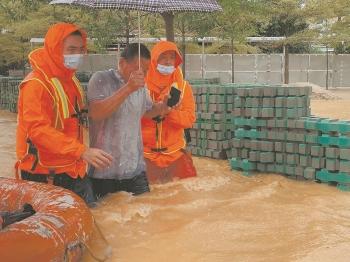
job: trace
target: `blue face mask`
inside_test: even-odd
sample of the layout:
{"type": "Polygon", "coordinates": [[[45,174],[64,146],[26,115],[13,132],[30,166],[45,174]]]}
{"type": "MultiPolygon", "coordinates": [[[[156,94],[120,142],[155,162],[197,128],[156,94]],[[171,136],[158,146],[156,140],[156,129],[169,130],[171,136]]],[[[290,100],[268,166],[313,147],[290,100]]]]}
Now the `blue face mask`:
{"type": "Polygon", "coordinates": [[[64,55],[64,64],[66,68],[74,70],[78,69],[78,67],[82,64],[83,60],[83,55],[81,54],[74,54],[72,55],[64,55]]]}
{"type": "Polygon", "coordinates": [[[157,69],[161,74],[165,75],[169,75],[171,74],[175,71],[175,67],[173,66],[167,66],[159,64],[157,65],[157,69]]]}

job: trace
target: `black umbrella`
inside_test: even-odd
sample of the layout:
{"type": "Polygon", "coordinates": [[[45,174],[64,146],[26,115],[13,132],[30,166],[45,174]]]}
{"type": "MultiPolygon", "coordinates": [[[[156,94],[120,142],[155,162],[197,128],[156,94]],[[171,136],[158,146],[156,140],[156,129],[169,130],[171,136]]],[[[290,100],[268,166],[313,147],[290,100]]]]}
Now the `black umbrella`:
{"type": "MultiPolygon", "coordinates": [[[[91,8],[114,9],[134,10],[147,12],[160,13],[163,17],[165,21],[166,26],[167,38],[170,41],[174,41],[174,31],[173,26],[174,12],[208,12],[221,11],[222,9],[216,0],[55,0],[50,2],[50,4],[65,4],[89,7],[91,8]]],[[[140,45],[140,37],[141,33],[140,24],[140,14],[139,16],[139,32],[138,36],[140,45]]]]}

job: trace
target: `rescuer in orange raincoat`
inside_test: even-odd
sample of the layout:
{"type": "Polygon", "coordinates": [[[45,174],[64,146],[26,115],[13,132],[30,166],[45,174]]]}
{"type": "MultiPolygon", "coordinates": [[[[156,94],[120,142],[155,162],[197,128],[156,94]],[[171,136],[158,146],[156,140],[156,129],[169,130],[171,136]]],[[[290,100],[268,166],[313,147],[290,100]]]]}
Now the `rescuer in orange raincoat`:
{"type": "Polygon", "coordinates": [[[151,62],[146,81],[152,99],[155,102],[163,101],[167,96],[170,100],[169,94],[172,87],[176,88],[181,92],[179,101],[174,107],[170,107],[159,117],[152,119],[142,118],[142,129],[144,148],[144,154],[147,166],[147,175],[150,182],[158,182],[162,183],[170,181],[174,178],[184,178],[196,176],[196,171],[190,154],[185,150],[186,142],[184,135],[185,129],[191,128],[195,120],[195,103],[191,87],[188,82],[184,80],[181,70],[179,66],[182,62],[182,58],[175,44],[167,41],[161,41],[154,46],[151,53],[151,62]]]}
{"type": "Polygon", "coordinates": [[[59,23],[51,26],[45,37],[44,47],[35,50],[28,55],[33,70],[23,81],[20,85],[18,104],[18,122],[16,144],[17,161],[15,169],[20,170],[22,179],[40,182],[49,183],[69,189],[81,196],[88,203],[94,201],[90,183],[86,176],[86,167],[87,163],[99,168],[104,168],[110,165],[112,159],[110,155],[99,149],[87,148],[83,143],[83,127],[87,116],[84,101],[84,94],[79,82],[75,75],[76,70],[81,62],[82,56],[86,51],[86,33],[75,25],[64,23],[59,23]]]}

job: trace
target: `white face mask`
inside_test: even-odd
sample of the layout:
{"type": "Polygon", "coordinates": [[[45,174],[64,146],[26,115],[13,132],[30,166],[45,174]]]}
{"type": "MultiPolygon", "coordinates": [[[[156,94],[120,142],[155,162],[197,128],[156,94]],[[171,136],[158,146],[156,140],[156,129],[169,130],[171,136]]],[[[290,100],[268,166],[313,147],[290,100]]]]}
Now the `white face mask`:
{"type": "Polygon", "coordinates": [[[72,55],[64,55],[64,64],[66,68],[76,70],[82,64],[83,60],[83,55],[81,54],[74,54],[72,55]]]}
{"type": "Polygon", "coordinates": [[[175,67],[173,66],[167,66],[159,64],[157,65],[157,69],[161,74],[165,75],[169,75],[171,74],[175,71],[175,67]]]}

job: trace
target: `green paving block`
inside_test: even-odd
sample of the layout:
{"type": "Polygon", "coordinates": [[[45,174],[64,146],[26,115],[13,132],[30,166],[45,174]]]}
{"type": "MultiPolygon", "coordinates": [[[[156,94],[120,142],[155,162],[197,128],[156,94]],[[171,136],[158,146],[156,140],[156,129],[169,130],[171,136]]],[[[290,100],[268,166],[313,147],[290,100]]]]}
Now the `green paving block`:
{"type": "Polygon", "coordinates": [[[340,183],[336,185],[338,186],[337,187],[340,191],[349,192],[350,192],[350,186],[349,182],[348,184],[343,183],[345,184],[340,183]]]}
{"type": "Polygon", "coordinates": [[[341,133],[349,133],[350,131],[350,121],[339,121],[338,124],[338,131],[341,133]]]}
{"type": "Polygon", "coordinates": [[[304,178],[308,180],[315,180],[316,176],[316,171],[315,169],[311,167],[307,167],[306,169],[305,167],[304,174],[304,178]]]}
{"type": "Polygon", "coordinates": [[[350,174],[341,172],[337,172],[333,173],[328,171],[324,169],[323,169],[320,171],[316,172],[316,179],[320,180],[323,182],[336,182],[342,184],[349,184],[350,182],[350,174]]]}
{"type": "Polygon", "coordinates": [[[350,149],[340,149],[340,159],[346,160],[350,160],[350,149]]]}
{"type": "Polygon", "coordinates": [[[325,151],[325,156],[328,158],[339,158],[340,153],[340,149],[339,148],[335,148],[327,147],[325,151]]]}
{"type": "Polygon", "coordinates": [[[252,171],[256,170],[256,163],[250,162],[249,160],[245,159],[241,161],[243,162],[242,163],[241,168],[245,171],[252,171]]]}
{"type": "Polygon", "coordinates": [[[311,156],[323,157],[324,155],[324,147],[320,146],[314,146],[316,145],[312,146],[311,145],[311,150],[310,152],[311,156]]]}
{"type": "Polygon", "coordinates": [[[349,148],[350,146],[350,137],[342,136],[341,135],[338,139],[338,143],[335,145],[337,145],[341,148],[349,148]]]}

